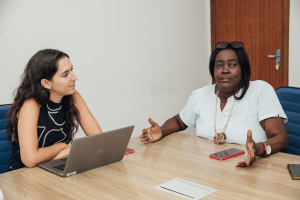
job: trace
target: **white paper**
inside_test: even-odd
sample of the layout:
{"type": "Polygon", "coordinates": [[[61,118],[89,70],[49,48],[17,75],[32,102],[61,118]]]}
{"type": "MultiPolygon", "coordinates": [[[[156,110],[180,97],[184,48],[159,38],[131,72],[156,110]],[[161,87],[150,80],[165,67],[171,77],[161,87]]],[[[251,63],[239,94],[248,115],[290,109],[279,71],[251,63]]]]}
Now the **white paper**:
{"type": "Polygon", "coordinates": [[[191,182],[177,178],[174,179],[154,187],[155,188],[181,197],[190,200],[195,200],[200,199],[217,191],[218,190],[214,189],[201,185],[191,182]]]}
{"type": "Polygon", "coordinates": [[[0,200],[4,200],[4,197],[0,188],[0,200]]]}

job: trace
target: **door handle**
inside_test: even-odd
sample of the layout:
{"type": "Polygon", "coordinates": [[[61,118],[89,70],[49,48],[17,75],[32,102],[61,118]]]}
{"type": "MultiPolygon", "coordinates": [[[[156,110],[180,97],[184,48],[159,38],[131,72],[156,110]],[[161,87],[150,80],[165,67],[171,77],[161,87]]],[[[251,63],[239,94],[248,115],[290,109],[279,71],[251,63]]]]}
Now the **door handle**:
{"type": "Polygon", "coordinates": [[[269,58],[276,58],[276,70],[279,70],[280,64],[280,49],[277,49],[276,51],[276,55],[268,55],[269,58]]]}

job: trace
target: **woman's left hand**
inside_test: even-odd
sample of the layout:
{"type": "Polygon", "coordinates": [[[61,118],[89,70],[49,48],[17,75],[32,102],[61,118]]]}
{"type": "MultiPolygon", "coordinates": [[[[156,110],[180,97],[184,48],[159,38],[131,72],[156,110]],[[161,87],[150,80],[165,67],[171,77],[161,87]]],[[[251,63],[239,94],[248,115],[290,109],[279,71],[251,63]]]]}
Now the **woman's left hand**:
{"type": "Polygon", "coordinates": [[[65,157],[69,155],[70,149],[72,147],[69,146],[65,148],[58,153],[52,160],[60,159],[61,158],[65,157]]]}
{"type": "Polygon", "coordinates": [[[242,161],[237,164],[236,167],[244,167],[248,166],[252,164],[256,161],[257,149],[256,144],[252,138],[252,134],[251,130],[248,130],[247,135],[247,139],[246,143],[247,153],[248,151],[247,159],[246,161],[242,161]]]}

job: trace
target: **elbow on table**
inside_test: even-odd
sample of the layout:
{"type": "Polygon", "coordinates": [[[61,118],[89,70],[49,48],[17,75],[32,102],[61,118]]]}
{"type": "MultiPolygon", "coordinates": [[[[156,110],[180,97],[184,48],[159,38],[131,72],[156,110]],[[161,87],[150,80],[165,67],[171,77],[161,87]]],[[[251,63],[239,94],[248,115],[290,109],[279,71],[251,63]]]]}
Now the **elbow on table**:
{"type": "Polygon", "coordinates": [[[285,138],[283,147],[282,151],[284,151],[288,149],[289,147],[289,140],[287,135],[286,138],[285,138]]]}
{"type": "Polygon", "coordinates": [[[289,143],[287,139],[287,142],[285,144],[283,148],[283,151],[287,150],[289,147],[289,143]]]}
{"type": "Polygon", "coordinates": [[[21,157],[22,162],[26,167],[31,168],[36,167],[38,164],[39,163],[35,160],[37,159],[31,158],[23,158],[21,157]]]}

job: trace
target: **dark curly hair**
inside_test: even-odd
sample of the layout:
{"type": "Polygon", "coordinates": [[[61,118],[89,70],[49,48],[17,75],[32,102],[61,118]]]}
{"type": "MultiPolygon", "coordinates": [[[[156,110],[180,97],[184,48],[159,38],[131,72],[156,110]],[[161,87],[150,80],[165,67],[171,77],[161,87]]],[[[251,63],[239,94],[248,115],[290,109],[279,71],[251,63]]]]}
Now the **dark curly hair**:
{"type": "MultiPolygon", "coordinates": [[[[20,84],[18,88],[14,92],[14,101],[8,114],[9,120],[7,126],[7,132],[6,136],[8,140],[11,140],[18,143],[18,119],[17,115],[23,105],[25,100],[33,98],[41,105],[45,104],[49,101],[50,95],[49,90],[43,87],[40,80],[45,79],[51,81],[58,68],[57,64],[60,59],[66,57],[70,57],[65,53],[57,50],[51,49],[45,49],[39,51],[31,58],[27,64],[21,77],[20,84]]],[[[79,112],[74,103],[75,101],[73,95],[69,95],[62,98],[62,104],[65,109],[65,123],[66,125],[68,142],[72,142],[74,135],[78,130],[79,112]]]]}
{"type": "Polygon", "coordinates": [[[212,79],[215,80],[214,74],[215,62],[216,57],[220,51],[221,51],[225,49],[230,49],[234,51],[237,55],[239,64],[241,69],[241,74],[240,87],[244,89],[243,90],[240,96],[240,97],[235,96],[233,97],[237,100],[241,100],[244,96],[249,87],[250,81],[251,72],[250,67],[248,56],[243,48],[234,48],[230,45],[223,49],[216,48],[212,53],[210,59],[209,68],[212,79]]]}

